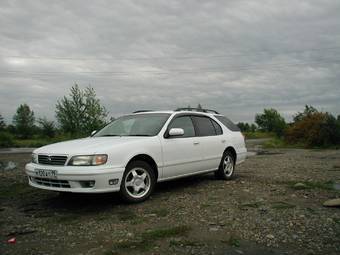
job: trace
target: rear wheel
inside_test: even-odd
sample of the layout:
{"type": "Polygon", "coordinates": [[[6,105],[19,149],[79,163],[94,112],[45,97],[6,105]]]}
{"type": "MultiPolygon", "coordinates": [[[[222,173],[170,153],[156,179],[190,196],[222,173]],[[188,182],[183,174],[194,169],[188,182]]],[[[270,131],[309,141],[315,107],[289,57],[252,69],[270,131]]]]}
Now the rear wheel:
{"type": "Polygon", "coordinates": [[[229,180],[233,178],[235,169],[235,160],[234,156],[230,151],[226,151],[223,155],[219,168],[216,172],[215,170],[215,176],[219,179],[229,180]]]}
{"type": "Polygon", "coordinates": [[[125,201],[134,203],[141,202],[147,199],[151,194],[154,188],[156,180],[152,167],[147,163],[143,161],[133,161],[126,167],[121,184],[120,191],[120,195],[125,201]]]}

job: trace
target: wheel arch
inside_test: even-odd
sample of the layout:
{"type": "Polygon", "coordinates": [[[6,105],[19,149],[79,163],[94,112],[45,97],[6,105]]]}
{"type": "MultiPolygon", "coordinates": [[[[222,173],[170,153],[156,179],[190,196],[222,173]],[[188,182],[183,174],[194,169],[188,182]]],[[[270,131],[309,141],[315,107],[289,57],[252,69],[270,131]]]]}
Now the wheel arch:
{"type": "Polygon", "coordinates": [[[235,149],[233,148],[235,147],[229,146],[224,150],[223,155],[227,152],[230,152],[233,156],[235,164],[236,164],[237,158],[237,153],[235,149]]]}
{"type": "Polygon", "coordinates": [[[131,162],[136,161],[143,161],[149,164],[152,168],[154,172],[156,179],[157,182],[158,178],[159,175],[157,163],[155,161],[150,155],[144,154],[137,154],[130,159],[126,165],[127,167],[131,162]]]}

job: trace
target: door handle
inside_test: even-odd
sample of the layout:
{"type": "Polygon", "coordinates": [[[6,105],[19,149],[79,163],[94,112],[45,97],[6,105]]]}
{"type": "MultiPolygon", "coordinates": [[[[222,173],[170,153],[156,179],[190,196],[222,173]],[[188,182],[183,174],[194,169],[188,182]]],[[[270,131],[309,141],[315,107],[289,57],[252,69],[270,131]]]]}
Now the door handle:
{"type": "Polygon", "coordinates": [[[198,145],[200,143],[197,141],[192,143],[195,145],[198,145]]]}

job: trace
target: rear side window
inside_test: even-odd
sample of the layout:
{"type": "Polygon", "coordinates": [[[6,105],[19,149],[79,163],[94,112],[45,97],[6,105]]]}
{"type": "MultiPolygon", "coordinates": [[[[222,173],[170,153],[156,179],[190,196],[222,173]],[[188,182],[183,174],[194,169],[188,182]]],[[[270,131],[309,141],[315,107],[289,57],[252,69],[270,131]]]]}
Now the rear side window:
{"type": "Polygon", "coordinates": [[[240,131],[239,127],[236,125],[230,120],[224,116],[220,116],[216,115],[214,116],[230,130],[233,131],[240,131]]]}
{"type": "Polygon", "coordinates": [[[193,118],[196,123],[198,130],[199,134],[197,135],[202,136],[212,136],[216,135],[216,131],[212,121],[211,122],[210,118],[204,117],[193,116],[193,118]]]}
{"type": "Polygon", "coordinates": [[[219,135],[223,134],[222,128],[220,126],[217,122],[211,119],[211,121],[215,129],[217,135],[219,135]]]}
{"type": "Polygon", "coordinates": [[[169,130],[172,128],[182,128],[184,131],[184,135],[180,137],[191,137],[195,136],[195,131],[191,118],[188,116],[184,116],[182,117],[178,117],[172,121],[168,127],[168,131],[169,130]]]}

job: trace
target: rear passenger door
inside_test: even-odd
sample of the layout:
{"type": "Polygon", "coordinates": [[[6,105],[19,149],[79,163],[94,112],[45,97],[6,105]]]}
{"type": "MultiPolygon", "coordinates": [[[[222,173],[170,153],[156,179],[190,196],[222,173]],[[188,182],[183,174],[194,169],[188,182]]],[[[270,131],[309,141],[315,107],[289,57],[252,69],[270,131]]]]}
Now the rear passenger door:
{"type": "Polygon", "coordinates": [[[202,163],[202,167],[206,170],[213,170],[217,169],[220,163],[223,152],[225,148],[225,141],[222,134],[223,134],[222,128],[220,126],[217,122],[207,116],[192,116],[197,131],[198,141],[200,144],[199,148],[200,148],[201,155],[203,160],[202,163]]]}

